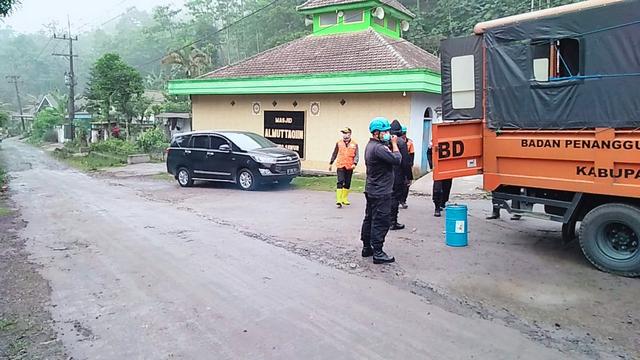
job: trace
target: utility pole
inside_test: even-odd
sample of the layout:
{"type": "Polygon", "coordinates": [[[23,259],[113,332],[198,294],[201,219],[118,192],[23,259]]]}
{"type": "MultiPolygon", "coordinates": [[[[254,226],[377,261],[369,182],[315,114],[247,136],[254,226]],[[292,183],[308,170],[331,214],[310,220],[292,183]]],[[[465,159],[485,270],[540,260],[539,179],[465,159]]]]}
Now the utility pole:
{"type": "Polygon", "coordinates": [[[26,130],[21,99],[21,98],[18,85],[20,77],[21,76],[15,75],[6,76],[6,79],[8,79],[8,82],[14,84],[15,88],[16,94],[19,110],[19,112],[21,120],[21,124],[23,133],[27,131],[26,130]]]}
{"type": "Polygon", "coordinates": [[[75,133],[73,128],[73,124],[75,117],[75,87],[77,84],[74,71],[74,58],[79,56],[73,54],[73,42],[78,41],[78,37],[71,36],[71,31],[70,20],[68,20],[68,34],[64,34],[60,36],[56,34],[52,35],[54,39],[68,41],[68,46],[69,54],[60,54],[54,53],[53,56],[59,56],[68,58],[70,67],[69,66],[69,71],[65,76],[65,82],[69,89],[69,98],[68,111],[70,131],[70,139],[73,140],[75,133]]]}

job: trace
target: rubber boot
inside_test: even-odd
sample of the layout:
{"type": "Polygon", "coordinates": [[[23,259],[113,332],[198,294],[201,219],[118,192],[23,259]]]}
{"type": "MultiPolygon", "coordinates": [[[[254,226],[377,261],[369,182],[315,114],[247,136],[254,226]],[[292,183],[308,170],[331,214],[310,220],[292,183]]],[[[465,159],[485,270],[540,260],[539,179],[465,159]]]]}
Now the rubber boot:
{"type": "Polygon", "coordinates": [[[336,192],[336,206],[339,208],[343,207],[342,206],[342,199],[343,189],[337,189],[336,192]]]}
{"type": "Polygon", "coordinates": [[[380,264],[391,263],[395,262],[395,258],[391,256],[390,256],[383,251],[381,250],[374,250],[373,259],[373,263],[376,264],[380,264]]]}
{"type": "Polygon", "coordinates": [[[343,189],[342,204],[347,206],[351,205],[351,204],[348,199],[348,198],[350,191],[349,189],[343,189]]]}

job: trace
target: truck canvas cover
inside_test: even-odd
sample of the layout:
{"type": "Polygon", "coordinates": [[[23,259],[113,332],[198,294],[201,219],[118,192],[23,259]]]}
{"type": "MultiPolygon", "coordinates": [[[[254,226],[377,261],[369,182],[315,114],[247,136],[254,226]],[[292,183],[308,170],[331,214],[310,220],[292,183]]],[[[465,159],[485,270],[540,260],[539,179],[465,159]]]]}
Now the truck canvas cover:
{"type": "MultiPolygon", "coordinates": [[[[610,2],[603,6],[587,8],[572,12],[506,24],[482,30],[482,44],[485,49],[486,73],[486,119],[491,129],[578,129],[601,128],[640,129],[640,0],[610,2]]],[[[454,120],[468,119],[470,114],[479,119],[477,108],[464,111],[454,110],[451,105],[451,75],[450,70],[451,54],[455,55],[464,47],[468,50],[470,43],[458,40],[445,42],[443,48],[443,107],[445,119],[454,120]]]]}

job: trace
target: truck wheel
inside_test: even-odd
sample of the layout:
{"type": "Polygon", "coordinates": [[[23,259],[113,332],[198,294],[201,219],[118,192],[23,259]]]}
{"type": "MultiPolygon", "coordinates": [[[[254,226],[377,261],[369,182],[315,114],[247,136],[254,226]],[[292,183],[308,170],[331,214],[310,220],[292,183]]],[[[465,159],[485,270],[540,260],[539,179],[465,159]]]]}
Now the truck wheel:
{"type": "Polygon", "coordinates": [[[582,222],[580,230],[580,243],[583,253],[590,262],[600,270],[628,277],[640,277],[640,249],[639,245],[640,235],[640,209],[631,205],[621,204],[607,204],[595,208],[586,215],[582,222]]]}

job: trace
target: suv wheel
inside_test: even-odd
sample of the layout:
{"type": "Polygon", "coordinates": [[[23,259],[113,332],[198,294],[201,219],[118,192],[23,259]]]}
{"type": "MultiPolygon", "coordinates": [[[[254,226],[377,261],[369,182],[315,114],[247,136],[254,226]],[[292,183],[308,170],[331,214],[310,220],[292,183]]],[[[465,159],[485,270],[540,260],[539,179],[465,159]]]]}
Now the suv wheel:
{"type": "Polygon", "coordinates": [[[177,173],[176,178],[178,182],[181,187],[190,187],[192,186],[194,182],[190,171],[186,168],[180,168],[177,173]]]}
{"type": "Polygon", "coordinates": [[[238,177],[238,181],[237,181],[239,186],[242,190],[249,191],[255,190],[257,187],[256,179],[253,173],[248,169],[243,169],[239,172],[238,177]]]}

